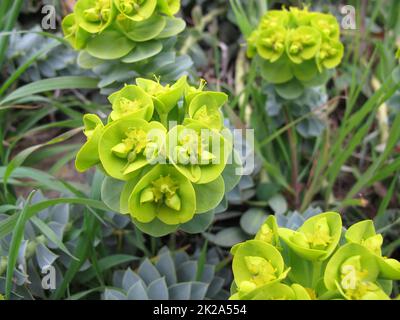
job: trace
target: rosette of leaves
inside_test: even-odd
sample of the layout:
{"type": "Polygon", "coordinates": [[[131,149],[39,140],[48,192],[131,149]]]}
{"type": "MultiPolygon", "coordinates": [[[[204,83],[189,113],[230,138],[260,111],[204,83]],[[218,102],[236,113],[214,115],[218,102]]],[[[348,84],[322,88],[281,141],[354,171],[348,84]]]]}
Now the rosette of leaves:
{"type": "MultiPolygon", "coordinates": [[[[186,56],[177,56],[174,47],[177,35],[185,29],[185,22],[180,18],[173,16],[180,10],[180,1],[154,0],[78,0],[75,6],[74,11],[63,19],[62,26],[65,38],[75,50],[80,51],[78,60],[78,64],[83,68],[90,69],[100,77],[99,87],[104,88],[108,87],[115,88],[133,77],[159,75],[166,81],[176,80],[180,76],[192,65],[191,60],[186,56]]],[[[105,90],[108,94],[111,90],[105,90]]]]}
{"type": "Polygon", "coordinates": [[[400,262],[382,256],[381,249],[383,239],[380,234],[376,234],[372,221],[368,220],[357,223],[350,227],[347,231],[343,229],[340,214],[329,212],[316,215],[308,219],[299,227],[294,230],[286,228],[279,227],[274,216],[270,216],[265,221],[257,233],[254,239],[232,246],[234,281],[231,288],[231,299],[272,299],[307,300],[311,299],[328,300],[332,299],[361,300],[385,300],[390,299],[394,279],[398,280],[400,276],[400,262]]]}
{"type": "MultiPolygon", "coordinates": [[[[241,176],[239,181],[232,191],[227,194],[227,204],[236,205],[241,205],[252,198],[256,195],[256,179],[260,172],[262,162],[254,152],[254,148],[251,144],[247,139],[235,139],[235,147],[236,153],[240,158],[243,168],[248,168],[247,171],[252,170],[251,172],[247,172],[245,175],[241,176]]],[[[226,120],[225,125],[233,130],[235,129],[230,122],[226,120]]]]}
{"type": "Polygon", "coordinates": [[[43,30],[38,26],[29,29],[29,33],[19,33],[19,30],[15,30],[10,36],[10,42],[6,53],[7,61],[6,70],[7,74],[11,75],[21,66],[34,56],[40,54],[26,71],[21,75],[21,79],[26,82],[33,82],[45,78],[50,78],[59,76],[76,75],[81,75],[89,72],[78,67],[76,63],[77,53],[66,45],[60,44],[57,40],[37,34],[43,30]]]}
{"type": "Polygon", "coordinates": [[[331,71],[339,65],[344,55],[344,47],[340,40],[340,27],[334,16],[317,12],[309,12],[307,8],[302,10],[292,7],[288,9],[266,11],[258,26],[247,39],[248,45],[248,56],[254,58],[262,76],[266,82],[273,84],[279,95],[295,99],[301,95],[305,88],[325,84],[331,75],[331,71]]]}
{"type": "Polygon", "coordinates": [[[240,160],[232,151],[233,140],[229,130],[225,128],[221,108],[228,98],[224,93],[204,91],[204,84],[197,88],[189,86],[185,76],[173,84],[164,86],[157,81],[140,78],[136,80],[136,85],[127,85],[122,89],[109,97],[113,109],[105,124],[97,115],[89,114],[83,117],[87,141],[78,153],[76,159],[76,168],[82,172],[96,165],[107,174],[102,187],[102,200],[115,212],[130,215],[133,221],[140,230],[153,236],[162,236],[180,229],[190,233],[202,232],[211,224],[216,209],[223,200],[226,193],[231,191],[239,180],[240,160]]]}
{"type": "MultiPolygon", "coordinates": [[[[27,222],[25,226],[23,238],[18,252],[17,263],[13,273],[14,279],[14,285],[10,299],[34,299],[32,297],[47,298],[42,286],[42,277],[46,274],[49,267],[54,267],[56,272],[56,281],[59,281],[62,277],[61,271],[57,264],[62,259],[73,259],[71,252],[63,242],[64,235],[70,228],[71,223],[70,218],[70,207],[66,204],[61,205],[57,205],[41,211],[27,222]]],[[[4,288],[4,275],[6,271],[12,236],[11,234],[0,240],[0,293],[4,288]]],[[[48,200],[41,192],[37,192],[33,197],[31,203],[33,205],[48,200]]],[[[0,215],[0,221],[9,217],[8,215],[0,215]]]]}
{"type": "Polygon", "coordinates": [[[203,260],[195,256],[190,257],[186,252],[182,251],[171,252],[165,246],[159,252],[155,258],[150,260],[146,258],[138,267],[135,271],[129,268],[125,270],[121,270],[114,272],[112,286],[106,288],[102,296],[103,300],[203,300],[207,299],[220,300],[228,299],[229,294],[223,288],[226,282],[225,278],[220,276],[216,267],[220,260],[211,249],[203,260]]]}
{"type": "Polygon", "coordinates": [[[269,83],[268,85],[264,86],[263,90],[267,97],[265,108],[266,113],[275,120],[272,124],[276,128],[271,128],[271,131],[276,130],[280,127],[285,124],[285,112],[288,112],[294,119],[305,118],[296,125],[296,129],[299,134],[306,139],[318,137],[322,134],[326,126],[325,122],[318,115],[318,111],[321,111],[323,106],[327,105],[328,99],[328,95],[324,86],[305,88],[301,95],[295,99],[290,96],[285,95],[285,92],[276,92],[280,90],[269,83]]]}

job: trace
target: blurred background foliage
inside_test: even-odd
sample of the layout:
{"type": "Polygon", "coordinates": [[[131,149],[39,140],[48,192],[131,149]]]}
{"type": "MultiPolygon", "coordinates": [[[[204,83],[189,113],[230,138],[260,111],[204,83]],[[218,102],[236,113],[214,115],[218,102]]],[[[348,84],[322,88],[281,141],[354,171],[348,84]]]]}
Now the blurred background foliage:
{"type": "MultiPolygon", "coordinates": [[[[341,30],[346,53],[344,60],[327,85],[308,90],[296,100],[278,95],[271,87],[264,85],[246,55],[246,43],[239,27],[242,22],[232,10],[232,2],[241,5],[253,28],[267,8],[310,5],[311,9],[329,12],[341,19],[341,1],[191,0],[182,0],[181,16],[187,22],[187,30],[177,37],[176,54],[190,56],[191,63],[184,66],[194,83],[203,77],[212,90],[221,90],[229,94],[230,100],[224,111],[233,128],[251,128],[255,130],[254,148],[256,164],[252,174],[242,177],[238,186],[229,194],[205,233],[193,237],[181,232],[158,239],[145,236],[125,217],[111,212],[100,200],[101,173],[92,171],[84,175],[76,173],[73,163],[76,153],[84,138],[80,131],[82,114],[88,112],[104,115],[110,107],[98,88],[103,76],[77,67],[77,55],[61,38],[60,21],[73,7],[73,0],[2,0],[0,5],[0,134],[2,142],[0,146],[0,293],[13,299],[83,299],[226,298],[231,280],[229,250],[232,245],[252,237],[269,214],[276,214],[280,225],[294,229],[308,217],[323,211],[339,211],[347,225],[361,219],[374,219],[378,230],[385,235],[384,255],[400,258],[400,180],[400,73],[395,53],[400,41],[400,2],[396,0],[375,1],[351,0],[344,2],[356,8],[356,30],[341,30]],[[57,30],[42,30],[40,24],[43,15],[41,9],[46,3],[56,6],[57,30]],[[49,266],[55,266],[57,283],[56,290],[43,290],[41,285],[42,273],[49,266]]],[[[124,81],[133,83],[134,72],[118,70],[124,81]]],[[[395,286],[394,294],[399,294],[399,286],[395,286]]]]}

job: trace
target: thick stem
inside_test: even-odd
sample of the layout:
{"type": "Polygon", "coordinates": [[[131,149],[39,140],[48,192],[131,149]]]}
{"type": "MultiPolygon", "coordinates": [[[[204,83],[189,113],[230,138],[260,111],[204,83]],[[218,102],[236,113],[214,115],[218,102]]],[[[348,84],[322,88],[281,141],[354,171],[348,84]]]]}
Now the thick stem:
{"type": "Polygon", "coordinates": [[[159,115],[161,123],[162,123],[164,127],[168,129],[168,114],[166,113],[160,113],[159,115]]]}
{"type": "MultiPolygon", "coordinates": [[[[297,140],[296,135],[292,127],[291,126],[288,130],[288,135],[290,148],[291,166],[291,181],[292,187],[294,191],[294,204],[296,209],[298,208],[300,204],[299,193],[299,185],[298,181],[299,171],[298,165],[297,146],[297,140]]],[[[287,106],[285,106],[284,108],[287,124],[291,121],[289,112],[287,106]]]]}
{"type": "Polygon", "coordinates": [[[312,288],[315,289],[321,276],[321,272],[322,262],[318,261],[313,261],[313,271],[312,284],[312,288]]]}

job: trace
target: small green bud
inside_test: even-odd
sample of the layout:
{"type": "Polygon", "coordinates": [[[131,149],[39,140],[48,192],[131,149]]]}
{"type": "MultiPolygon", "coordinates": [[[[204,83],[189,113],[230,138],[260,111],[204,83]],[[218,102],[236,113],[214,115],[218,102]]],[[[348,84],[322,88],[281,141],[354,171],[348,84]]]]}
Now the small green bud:
{"type": "Polygon", "coordinates": [[[110,17],[111,11],[109,8],[105,8],[100,11],[101,15],[101,19],[104,21],[108,21],[110,17]]]}
{"type": "Polygon", "coordinates": [[[125,143],[119,143],[119,144],[113,147],[112,150],[113,154],[120,158],[125,159],[127,158],[130,151],[130,150],[125,143]]]}
{"type": "Polygon", "coordinates": [[[297,54],[301,49],[301,45],[297,44],[292,44],[290,48],[290,53],[295,54],[297,54]]]}
{"type": "Polygon", "coordinates": [[[374,253],[378,255],[381,255],[381,249],[383,242],[383,238],[381,234],[377,234],[373,236],[368,238],[369,239],[363,240],[361,241],[361,245],[365,246],[367,248],[374,253]]]}
{"type": "Polygon", "coordinates": [[[130,1],[123,1],[122,3],[121,1],[120,7],[121,11],[126,14],[129,14],[133,12],[134,8],[132,4],[131,5],[130,1]]]}
{"type": "Polygon", "coordinates": [[[129,164],[130,163],[131,163],[135,161],[137,157],[137,155],[135,151],[131,151],[133,152],[130,152],[127,159],[129,164]]]}
{"type": "Polygon", "coordinates": [[[308,248],[310,247],[308,240],[305,234],[300,232],[295,232],[291,238],[291,241],[301,247],[308,248]]]}
{"type": "Polygon", "coordinates": [[[154,194],[152,190],[153,189],[149,187],[149,188],[144,189],[141,194],[140,198],[140,202],[141,204],[149,202],[153,202],[154,200],[154,194]]]}
{"type": "Polygon", "coordinates": [[[175,193],[175,194],[168,198],[168,197],[166,198],[165,203],[168,207],[174,210],[179,211],[181,210],[181,200],[179,196],[175,193]]]}
{"type": "Polygon", "coordinates": [[[259,240],[269,243],[272,243],[274,234],[273,233],[272,229],[266,224],[263,224],[260,231],[259,240]]]}
{"type": "Polygon", "coordinates": [[[86,9],[84,12],[85,19],[89,21],[90,22],[97,22],[101,21],[101,16],[98,9],[94,8],[88,8],[90,9],[86,9]]]}

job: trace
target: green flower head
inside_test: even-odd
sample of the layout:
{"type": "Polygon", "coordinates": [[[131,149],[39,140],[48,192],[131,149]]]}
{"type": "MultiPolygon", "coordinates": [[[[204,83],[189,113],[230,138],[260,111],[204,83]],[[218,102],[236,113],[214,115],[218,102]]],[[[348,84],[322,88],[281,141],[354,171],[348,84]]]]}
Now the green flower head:
{"type": "Polygon", "coordinates": [[[276,217],[272,215],[270,215],[262,225],[257,234],[256,235],[255,239],[258,240],[268,243],[276,247],[280,247],[279,243],[279,239],[278,226],[276,221],[276,217]]]}
{"type": "Polygon", "coordinates": [[[176,225],[187,222],[193,218],[196,208],[196,201],[194,189],[190,181],[172,166],[168,165],[158,165],[142,177],[134,188],[129,200],[129,211],[133,218],[142,223],[149,223],[157,218],[163,223],[169,225],[176,225]]]}
{"type": "Polygon", "coordinates": [[[269,10],[263,17],[260,23],[260,25],[261,29],[266,30],[270,30],[279,27],[287,27],[288,23],[289,23],[290,17],[289,12],[286,10],[269,10]]]}
{"type": "Polygon", "coordinates": [[[83,172],[87,170],[100,162],[99,156],[98,145],[99,141],[104,129],[103,123],[97,115],[93,114],[87,114],[83,116],[84,129],[84,133],[87,138],[87,142],[81,148],[76,156],[75,165],[78,171],[83,172]]]}
{"type": "Polygon", "coordinates": [[[353,300],[385,300],[389,298],[379,285],[377,281],[379,273],[379,266],[377,260],[369,250],[358,244],[352,243],[343,246],[334,254],[327,264],[324,277],[325,286],[330,290],[339,290],[346,299],[353,300]]]}
{"type": "Polygon", "coordinates": [[[147,121],[150,121],[153,115],[154,110],[154,106],[152,98],[142,89],[140,87],[133,85],[127,85],[122,89],[114,93],[109,97],[109,101],[111,102],[113,110],[110,115],[111,120],[115,121],[123,117],[128,115],[135,116],[135,118],[143,119],[147,121]]]}
{"type": "Polygon", "coordinates": [[[176,126],[170,130],[167,136],[167,147],[168,157],[175,167],[192,182],[198,184],[205,184],[217,179],[222,173],[225,167],[232,150],[231,144],[227,142],[221,134],[200,123],[192,123],[185,126],[181,125],[176,126]]]}
{"type": "Polygon", "coordinates": [[[192,123],[192,122],[204,124],[206,126],[213,129],[221,130],[223,126],[223,115],[220,109],[222,105],[226,102],[228,98],[226,94],[217,92],[202,92],[194,97],[191,102],[188,108],[188,111],[190,118],[186,118],[186,123],[192,123]]]}
{"type": "Polygon", "coordinates": [[[185,103],[186,105],[190,105],[192,100],[199,94],[204,92],[204,89],[207,83],[206,82],[204,79],[200,79],[200,82],[198,87],[190,86],[192,85],[187,85],[186,88],[184,95],[185,95],[185,103]]]}
{"type": "Polygon", "coordinates": [[[258,26],[247,39],[247,55],[251,58],[255,58],[262,77],[268,82],[277,85],[292,82],[302,87],[314,86],[323,81],[327,75],[326,69],[332,69],[338,66],[343,59],[344,47],[340,40],[340,27],[334,15],[309,12],[307,7],[303,9],[292,7],[290,9],[274,10],[267,12],[260,22],[258,26]]]}
{"type": "Polygon", "coordinates": [[[165,14],[170,16],[174,15],[179,12],[181,4],[180,1],[182,0],[157,0],[158,4],[157,5],[160,11],[161,12],[165,14]]]}
{"type": "Polygon", "coordinates": [[[298,28],[290,31],[287,38],[286,43],[286,51],[288,56],[293,63],[297,64],[301,64],[303,61],[312,59],[316,56],[320,47],[321,41],[321,37],[320,33],[316,29],[306,26],[302,26],[298,28]]]}
{"type": "Polygon", "coordinates": [[[183,76],[174,84],[172,86],[168,85],[165,86],[161,85],[159,81],[154,81],[146,79],[140,78],[136,80],[137,85],[142,88],[145,92],[153,98],[155,108],[159,112],[157,113],[166,114],[172,110],[176,106],[178,102],[182,97],[186,89],[187,85],[187,77],[183,76]]]}
{"type": "Polygon", "coordinates": [[[258,39],[256,46],[258,54],[263,58],[271,62],[274,62],[280,58],[285,51],[286,32],[287,32],[285,28],[277,26],[276,28],[263,30],[257,35],[258,39]]]}
{"type": "MultiPolygon", "coordinates": [[[[125,64],[137,64],[141,62],[147,64],[162,52],[171,51],[176,42],[172,38],[182,32],[186,25],[183,19],[171,16],[179,11],[180,1],[136,0],[78,0],[74,7],[73,13],[65,17],[62,22],[62,26],[65,38],[75,50],[82,50],[78,63],[87,70],[102,63],[98,60],[117,60],[125,64]]],[[[111,82],[119,81],[112,76],[111,82]]]]}
{"type": "Polygon", "coordinates": [[[361,245],[366,248],[372,253],[376,256],[378,262],[381,270],[381,277],[392,280],[400,280],[400,262],[394,259],[390,259],[382,256],[381,248],[383,243],[383,238],[381,234],[376,234],[375,228],[372,220],[366,220],[355,224],[350,227],[347,231],[345,235],[347,242],[352,243],[356,243],[361,245]]]}
{"type": "MultiPolygon", "coordinates": [[[[183,77],[171,85],[163,85],[158,81],[137,78],[137,85],[127,85],[108,97],[113,107],[106,125],[95,115],[84,116],[85,130],[88,140],[77,155],[76,166],[80,172],[96,165],[106,174],[101,187],[101,198],[107,207],[114,211],[131,216],[136,227],[143,232],[155,237],[160,237],[181,230],[190,233],[198,233],[204,231],[212,222],[214,211],[224,199],[226,193],[233,189],[238,181],[235,177],[226,177],[225,169],[233,148],[233,138],[230,130],[224,126],[221,108],[227,101],[227,95],[219,92],[204,91],[205,82],[201,80],[199,88],[188,86],[187,77],[183,77]]],[[[241,164],[237,163],[229,169],[237,174],[241,164]]]]}
{"type": "Polygon", "coordinates": [[[308,260],[325,260],[331,255],[336,248],[340,239],[342,228],[342,222],[339,214],[332,212],[320,214],[309,219],[296,231],[284,228],[279,228],[278,232],[282,240],[298,255],[308,260]]]}
{"type": "Polygon", "coordinates": [[[99,142],[99,154],[101,162],[107,174],[116,179],[123,180],[128,180],[137,174],[137,171],[150,164],[165,162],[165,139],[166,129],[158,122],[149,122],[129,116],[128,116],[112,122],[105,127],[99,142]]]}
{"type": "Polygon", "coordinates": [[[90,33],[81,28],[77,22],[75,14],[72,13],[68,15],[63,19],[62,24],[62,29],[66,39],[71,45],[75,50],[83,49],[85,47],[90,36],[90,33]]]}
{"type": "Polygon", "coordinates": [[[317,56],[317,64],[321,70],[324,68],[329,69],[333,69],[339,65],[343,57],[344,53],[344,46],[340,41],[336,40],[331,40],[323,39],[320,50],[317,56]]]}
{"type": "Polygon", "coordinates": [[[102,31],[108,27],[112,22],[115,16],[116,12],[114,5],[112,0],[78,0],[74,8],[75,13],[77,22],[79,26],[85,30],[90,33],[98,33],[102,31]]]}
{"type": "Polygon", "coordinates": [[[235,282],[238,290],[238,297],[246,300],[246,296],[254,294],[254,290],[258,290],[267,285],[273,284],[285,279],[289,270],[284,270],[284,262],[282,256],[276,248],[265,242],[258,240],[250,240],[241,244],[231,253],[234,255],[232,265],[235,282]]]}
{"type": "Polygon", "coordinates": [[[117,6],[118,11],[128,18],[134,21],[142,21],[150,18],[154,12],[157,5],[157,0],[115,0],[116,8],[117,6]]]}
{"type": "Polygon", "coordinates": [[[304,7],[304,9],[300,9],[296,7],[291,7],[289,8],[290,16],[290,25],[294,27],[307,26],[310,24],[311,16],[312,18],[312,13],[309,12],[308,7],[304,7]]]}
{"type": "Polygon", "coordinates": [[[340,27],[335,16],[328,14],[316,13],[312,13],[311,16],[310,23],[311,21],[311,26],[318,30],[322,33],[323,37],[333,40],[339,40],[340,34],[340,27]]]}

